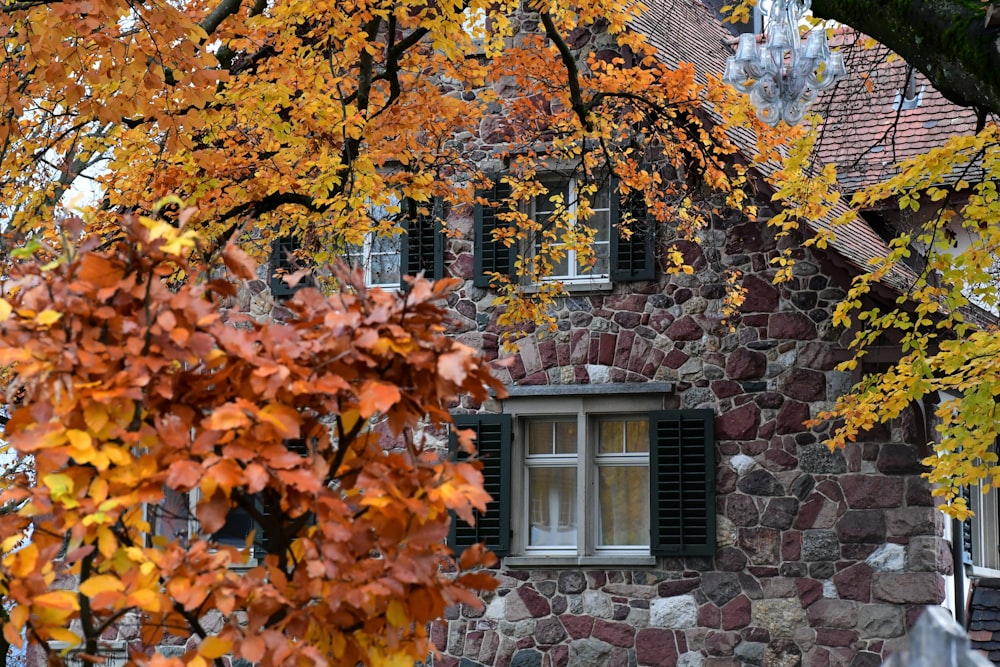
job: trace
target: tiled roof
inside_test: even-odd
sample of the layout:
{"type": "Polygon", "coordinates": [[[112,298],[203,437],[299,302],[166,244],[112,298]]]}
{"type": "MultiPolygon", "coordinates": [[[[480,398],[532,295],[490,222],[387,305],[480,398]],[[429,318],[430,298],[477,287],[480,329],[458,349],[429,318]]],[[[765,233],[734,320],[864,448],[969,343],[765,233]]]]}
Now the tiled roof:
{"type": "MultiPolygon", "coordinates": [[[[647,0],[648,11],[634,21],[634,28],[643,33],[657,50],[662,61],[669,65],[685,62],[693,63],[700,82],[705,82],[707,73],[722,74],[727,59],[732,53],[732,37],[707,7],[698,0],[647,0]]],[[[866,271],[872,268],[871,261],[889,252],[882,238],[864,221],[857,220],[835,229],[835,239],[830,246],[858,271],[866,271]]],[[[730,135],[745,155],[752,155],[755,150],[754,136],[750,128],[731,128],[730,135]]],[[[897,290],[904,291],[915,277],[906,267],[898,267],[882,281],[897,290]]],[[[830,228],[830,223],[846,210],[846,204],[838,203],[828,218],[808,222],[813,231],[830,228]]],[[[842,140],[832,151],[846,156],[848,144],[842,140]]],[[[760,167],[766,177],[774,168],[771,164],[760,167]]]]}
{"type": "MultiPolygon", "coordinates": [[[[887,60],[890,52],[884,47],[863,48],[857,43],[862,37],[856,31],[844,29],[838,33],[837,39],[847,62],[849,77],[839,84],[815,106],[825,120],[818,143],[818,157],[822,163],[836,163],[841,186],[850,192],[892,176],[894,164],[940,146],[950,136],[975,132],[976,112],[947,101],[919,72],[913,71],[915,99],[907,104],[902,93],[907,84],[908,66],[901,59],[887,60]]],[[[966,178],[973,181],[976,174],[967,174],[966,178]]]]}
{"type": "Polygon", "coordinates": [[[969,611],[969,634],[973,649],[983,651],[992,662],[1000,664],[1000,579],[984,578],[978,580],[973,588],[969,611]]]}

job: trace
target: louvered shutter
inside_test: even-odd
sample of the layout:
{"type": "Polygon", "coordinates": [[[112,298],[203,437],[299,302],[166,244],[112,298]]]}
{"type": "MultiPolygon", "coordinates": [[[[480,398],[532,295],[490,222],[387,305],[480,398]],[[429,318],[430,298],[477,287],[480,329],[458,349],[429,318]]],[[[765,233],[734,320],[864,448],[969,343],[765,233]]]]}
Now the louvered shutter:
{"type": "MultiPolygon", "coordinates": [[[[482,542],[499,557],[508,555],[510,539],[511,416],[501,414],[478,415],[456,415],[454,419],[456,429],[475,429],[478,455],[483,464],[482,471],[485,489],[493,499],[487,506],[485,514],[476,513],[476,521],[473,527],[453,515],[448,544],[457,554],[474,543],[482,542]]],[[[453,434],[450,438],[450,450],[460,459],[467,456],[457,448],[456,439],[453,434]]]]}
{"type": "Polygon", "coordinates": [[[299,247],[298,243],[292,236],[286,236],[273,241],[270,264],[270,287],[274,298],[286,298],[292,296],[303,283],[301,282],[293,288],[283,278],[295,271],[294,253],[299,247]]]}
{"type": "Polygon", "coordinates": [[[714,413],[710,410],[684,410],[680,411],[657,411],[650,413],[650,470],[651,553],[662,556],[714,555],[716,542],[714,423],[714,413]]]}
{"type": "Polygon", "coordinates": [[[631,191],[623,200],[618,194],[617,179],[613,179],[613,193],[611,197],[611,280],[616,281],[635,281],[655,279],[655,224],[649,218],[645,201],[641,192],[631,191]],[[627,240],[621,236],[617,227],[618,222],[627,213],[632,220],[630,227],[631,234],[627,240]]]}
{"type": "Polygon", "coordinates": [[[498,219],[498,213],[502,211],[504,203],[511,195],[511,187],[497,176],[494,180],[494,186],[490,191],[478,191],[476,196],[488,199],[488,204],[476,204],[474,211],[474,285],[478,287],[490,287],[492,272],[508,276],[513,275],[516,246],[507,247],[503,242],[496,241],[493,236],[493,231],[506,223],[498,219]]]}
{"type": "Polygon", "coordinates": [[[401,276],[415,276],[423,270],[425,277],[437,280],[443,277],[444,238],[441,223],[444,217],[442,198],[435,198],[430,205],[429,213],[422,215],[418,214],[419,205],[411,200],[405,201],[403,209],[406,213],[405,226],[406,237],[401,249],[401,276]]]}
{"type": "MultiPolygon", "coordinates": [[[[961,531],[962,545],[962,559],[964,563],[973,564],[973,518],[970,517],[962,521],[961,531]]],[[[972,502],[972,491],[970,486],[967,485],[961,488],[961,497],[965,499],[967,507],[971,508],[972,502]]]]}

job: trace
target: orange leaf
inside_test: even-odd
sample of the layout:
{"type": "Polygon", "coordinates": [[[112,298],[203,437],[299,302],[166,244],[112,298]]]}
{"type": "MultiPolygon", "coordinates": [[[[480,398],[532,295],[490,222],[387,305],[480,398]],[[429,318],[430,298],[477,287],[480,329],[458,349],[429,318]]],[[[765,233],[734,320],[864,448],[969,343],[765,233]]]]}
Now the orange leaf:
{"type": "Polygon", "coordinates": [[[224,248],[223,259],[226,266],[236,277],[245,280],[251,280],[256,278],[256,265],[252,258],[235,244],[231,243],[224,248]]]}
{"type": "Polygon", "coordinates": [[[226,430],[244,428],[250,425],[251,421],[244,407],[235,403],[227,403],[217,407],[204,423],[205,427],[214,430],[226,430]]]}
{"type": "Polygon", "coordinates": [[[364,383],[360,392],[359,411],[362,418],[367,419],[377,413],[385,413],[402,398],[398,388],[394,384],[369,380],[364,383]]]}

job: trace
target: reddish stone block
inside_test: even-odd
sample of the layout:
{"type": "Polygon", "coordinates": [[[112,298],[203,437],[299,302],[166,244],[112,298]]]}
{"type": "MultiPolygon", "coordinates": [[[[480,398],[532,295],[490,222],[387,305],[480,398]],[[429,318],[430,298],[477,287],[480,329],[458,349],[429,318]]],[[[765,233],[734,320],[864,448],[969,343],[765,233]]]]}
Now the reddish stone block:
{"type": "Polygon", "coordinates": [[[526,373],[523,362],[519,354],[512,355],[512,360],[507,367],[512,377],[515,381],[525,378],[526,373]]]}
{"type": "Polygon", "coordinates": [[[704,334],[702,327],[695,321],[693,317],[687,315],[678,319],[669,326],[666,331],[667,336],[676,341],[682,341],[699,340],[704,334]]]}
{"type": "Polygon", "coordinates": [[[731,631],[710,631],[707,636],[705,642],[705,649],[710,656],[714,656],[725,657],[733,655],[735,647],[740,643],[741,639],[739,633],[731,631]]]}
{"type": "Polygon", "coordinates": [[[546,340],[538,342],[538,354],[542,369],[547,369],[559,365],[557,357],[556,346],[554,340],[546,340]]]}
{"type": "Polygon", "coordinates": [[[566,645],[560,645],[558,646],[554,646],[548,653],[552,662],[553,667],[568,667],[569,659],[569,647],[566,645]]]}
{"type": "Polygon", "coordinates": [[[667,353],[662,364],[669,368],[674,369],[680,368],[690,357],[685,353],[679,350],[674,349],[667,353]]]}
{"type": "Polygon", "coordinates": [[[921,463],[921,457],[914,446],[896,443],[886,443],[879,447],[876,465],[877,469],[884,474],[921,474],[929,469],[921,463]]]}
{"type": "Polygon", "coordinates": [[[756,437],[758,427],[760,423],[760,408],[751,402],[738,408],[729,411],[717,418],[715,426],[716,438],[720,440],[747,440],[756,437]]]}
{"type": "Polygon", "coordinates": [[[651,667],[674,667],[678,659],[678,651],[674,632],[668,630],[653,628],[647,628],[639,631],[635,637],[636,657],[639,665],[651,667]]]}
{"type": "Polygon", "coordinates": [[[836,532],[841,542],[850,543],[856,543],[860,542],[875,543],[885,542],[886,528],[885,512],[878,510],[853,510],[845,512],[836,525],[836,532]]]}
{"type": "Polygon", "coordinates": [[[700,584],[700,580],[696,578],[688,578],[684,579],[661,582],[658,587],[658,595],[661,597],[672,597],[686,593],[698,588],[700,584]]]}
{"type": "Polygon", "coordinates": [[[744,313],[761,312],[771,313],[777,310],[779,294],[777,289],[770,282],[750,273],[745,276],[742,283],[745,290],[744,300],[740,307],[740,311],[744,313]]]}
{"type": "Polygon", "coordinates": [[[890,572],[878,572],[873,575],[872,582],[872,595],[876,600],[899,604],[939,604],[944,598],[944,579],[940,574],[933,572],[908,572],[904,573],[890,572]]]}
{"type": "Polygon", "coordinates": [[[582,639],[590,636],[594,623],[594,618],[590,616],[580,616],[565,614],[559,617],[559,619],[568,633],[575,639],[582,639]]]}
{"type": "Polygon", "coordinates": [[[730,494],[726,500],[726,516],[738,526],[752,526],[757,524],[759,520],[759,513],[752,497],[741,493],[730,494]]]}
{"type": "Polygon", "coordinates": [[[809,406],[804,403],[792,400],[789,400],[784,402],[778,413],[775,426],[777,434],[785,434],[798,433],[804,431],[803,423],[810,418],[809,406]]]}
{"type": "Polygon", "coordinates": [[[735,380],[749,380],[763,377],[767,367],[767,358],[763,353],[745,348],[738,348],[731,353],[726,363],[726,373],[729,378],[735,380]]]}
{"type": "Polygon", "coordinates": [[[806,402],[826,400],[826,377],[822,372],[800,368],[792,368],[785,373],[780,384],[781,391],[790,398],[806,402]]]}
{"type": "Polygon", "coordinates": [[[848,646],[859,638],[857,632],[844,629],[827,628],[819,627],[816,632],[816,643],[820,645],[829,646],[848,646]]]}
{"type": "Polygon", "coordinates": [[[697,623],[699,627],[717,629],[721,627],[721,610],[714,604],[709,602],[699,607],[697,615],[697,623]]]}
{"type": "Polygon", "coordinates": [[[885,477],[862,474],[854,474],[841,477],[840,481],[849,507],[853,509],[869,509],[898,507],[902,504],[903,488],[903,479],[896,477],[885,477]]]}
{"type": "Polygon", "coordinates": [[[798,561],[801,557],[801,550],[802,536],[801,532],[795,531],[787,531],[782,534],[782,539],[781,552],[783,561],[798,561]]]}
{"type": "Polygon", "coordinates": [[[636,336],[633,331],[621,330],[618,334],[614,354],[614,365],[623,368],[628,368],[628,363],[636,336]]]}
{"type": "Polygon", "coordinates": [[[710,386],[713,392],[719,398],[725,398],[738,395],[743,392],[742,386],[737,382],[729,380],[719,380],[717,381],[713,381],[710,386]]]}
{"type": "Polygon", "coordinates": [[[733,630],[746,627],[750,624],[751,608],[751,603],[749,599],[746,595],[740,595],[722,607],[721,611],[722,615],[722,628],[725,630],[733,630]]]}
{"type": "Polygon", "coordinates": [[[614,364],[616,346],[617,342],[617,336],[610,333],[601,333],[599,341],[599,351],[596,363],[609,366],[614,364]]]}
{"type": "Polygon", "coordinates": [[[817,330],[814,322],[808,316],[795,312],[773,313],[768,320],[767,337],[774,339],[811,340],[817,338],[817,330]]]}
{"type": "Polygon", "coordinates": [[[872,580],[872,568],[864,563],[860,563],[846,568],[834,575],[833,582],[841,599],[854,600],[862,602],[871,602],[872,580]]]}
{"type": "Polygon", "coordinates": [[[628,648],[633,646],[635,638],[635,628],[629,625],[622,623],[611,623],[601,619],[596,619],[594,625],[592,633],[592,637],[599,639],[613,645],[628,648]]]}
{"type": "Polygon", "coordinates": [[[783,471],[795,469],[798,465],[798,459],[794,456],[785,451],[773,449],[770,449],[763,454],[769,470],[783,471]]]}
{"type": "Polygon", "coordinates": [[[823,584],[813,579],[805,578],[798,578],[795,582],[799,597],[801,606],[806,609],[822,598],[823,592],[823,584]]]}

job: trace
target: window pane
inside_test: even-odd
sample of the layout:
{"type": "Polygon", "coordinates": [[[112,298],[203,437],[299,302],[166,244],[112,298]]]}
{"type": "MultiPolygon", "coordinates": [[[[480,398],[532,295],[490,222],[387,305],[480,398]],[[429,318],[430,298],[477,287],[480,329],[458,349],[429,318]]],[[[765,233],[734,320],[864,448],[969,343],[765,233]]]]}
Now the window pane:
{"type": "Polygon", "coordinates": [[[599,499],[598,526],[597,533],[599,546],[649,545],[649,471],[647,465],[642,466],[603,466],[598,468],[599,499]]]}
{"type": "Polygon", "coordinates": [[[649,452],[649,422],[645,418],[626,421],[626,452],[634,453],[649,452]]]}
{"type": "Polygon", "coordinates": [[[623,451],[623,447],[625,424],[624,420],[612,419],[601,419],[599,422],[599,434],[598,453],[619,453],[623,451]]]}
{"type": "Polygon", "coordinates": [[[553,453],[553,423],[547,422],[529,422],[527,433],[529,455],[544,455],[553,453]]]}
{"type": "Polygon", "coordinates": [[[529,545],[547,547],[575,547],[577,543],[577,522],[575,514],[576,500],[576,467],[540,467],[528,469],[529,545]]]}
{"type": "Polygon", "coordinates": [[[572,422],[556,422],[556,432],[555,453],[560,454],[573,454],[577,452],[577,425],[575,421],[572,422]]]}

